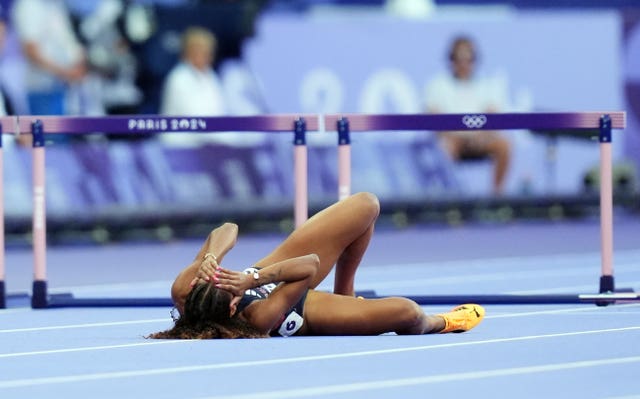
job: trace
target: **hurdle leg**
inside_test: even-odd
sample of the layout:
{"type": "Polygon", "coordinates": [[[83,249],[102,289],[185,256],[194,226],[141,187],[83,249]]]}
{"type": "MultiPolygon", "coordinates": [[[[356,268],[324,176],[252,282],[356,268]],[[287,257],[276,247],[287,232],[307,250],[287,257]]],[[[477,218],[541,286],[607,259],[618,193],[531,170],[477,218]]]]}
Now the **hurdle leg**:
{"type": "Polygon", "coordinates": [[[612,178],[611,119],[609,115],[603,115],[600,119],[600,131],[599,135],[600,149],[600,211],[601,233],[601,266],[602,272],[600,280],[600,293],[606,293],[615,291],[613,272],[613,191],[612,178]]]}
{"type": "Polygon", "coordinates": [[[294,185],[295,189],[294,218],[295,228],[299,227],[307,220],[308,216],[308,155],[306,143],[306,123],[303,118],[299,118],[294,123],[294,185]]]}
{"type": "Polygon", "coordinates": [[[2,142],[2,125],[0,125],[0,308],[6,308],[5,270],[5,238],[4,234],[5,230],[4,221],[4,201],[3,166],[4,164],[2,142]]]}
{"type": "Polygon", "coordinates": [[[38,120],[32,124],[33,144],[33,241],[34,267],[34,278],[32,290],[32,298],[31,302],[32,308],[45,308],[47,304],[46,261],[46,215],[45,192],[45,156],[43,127],[42,122],[38,120]]]}
{"type": "Polygon", "coordinates": [[[349,196],[351,192],[351,151],[348,119],[343,117],[337,121],[338,141],[338,191],[339,201],[349,196]]]}

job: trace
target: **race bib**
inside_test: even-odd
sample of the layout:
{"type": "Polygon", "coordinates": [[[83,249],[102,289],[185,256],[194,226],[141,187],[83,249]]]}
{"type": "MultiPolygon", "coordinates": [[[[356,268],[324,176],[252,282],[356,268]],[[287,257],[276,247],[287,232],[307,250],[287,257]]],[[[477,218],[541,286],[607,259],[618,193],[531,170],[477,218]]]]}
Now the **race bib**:
{"type": "Polygon", "coordinates": [[[294,334],[302,327],[303,323],[303,318],[297,313],[293,310],[282,323],[278,331],[279,334],[284,337],[288,337],[294,334]]]}

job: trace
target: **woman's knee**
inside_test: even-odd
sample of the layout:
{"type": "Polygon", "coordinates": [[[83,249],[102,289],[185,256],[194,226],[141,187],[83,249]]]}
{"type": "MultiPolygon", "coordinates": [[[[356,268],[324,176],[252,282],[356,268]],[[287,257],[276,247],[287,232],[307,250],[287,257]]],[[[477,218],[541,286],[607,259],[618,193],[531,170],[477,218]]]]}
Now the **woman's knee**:
{"type": "Polygon", "coordinates": [[[374,194],[369,192],[360,192],[353,195],[354,200],[358,202],[358,209],[366,211],[366,213],[370,215],[375,219],[379,215],[380,211],[380,205],[378,197],[374,194]]]}

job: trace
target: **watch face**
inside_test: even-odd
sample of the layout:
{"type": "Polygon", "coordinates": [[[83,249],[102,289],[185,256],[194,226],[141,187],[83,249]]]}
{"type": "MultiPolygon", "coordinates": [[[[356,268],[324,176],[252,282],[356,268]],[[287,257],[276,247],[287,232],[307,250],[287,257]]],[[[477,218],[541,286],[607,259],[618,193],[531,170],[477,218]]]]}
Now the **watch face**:
{"type": "Polygon", "coordinates": [[[260,279],[259,278],[259,274],[258,272],[254,272],[253,274],[253,278],[256,280],[260,279]]]}

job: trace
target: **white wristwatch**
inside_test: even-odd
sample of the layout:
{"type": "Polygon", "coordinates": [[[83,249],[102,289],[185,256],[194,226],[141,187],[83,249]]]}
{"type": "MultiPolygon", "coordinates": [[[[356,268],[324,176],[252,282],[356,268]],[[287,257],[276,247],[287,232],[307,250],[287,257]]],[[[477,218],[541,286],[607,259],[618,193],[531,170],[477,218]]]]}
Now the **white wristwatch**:
{"type": "Polygon", "coordinates": [[[254,271],[252,275],[253,275],[253,277],[254,281],[258,281],[260,277],[259,273],[256,269],[256,271],[254,271]]]}

